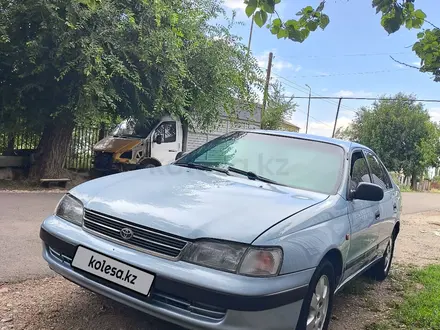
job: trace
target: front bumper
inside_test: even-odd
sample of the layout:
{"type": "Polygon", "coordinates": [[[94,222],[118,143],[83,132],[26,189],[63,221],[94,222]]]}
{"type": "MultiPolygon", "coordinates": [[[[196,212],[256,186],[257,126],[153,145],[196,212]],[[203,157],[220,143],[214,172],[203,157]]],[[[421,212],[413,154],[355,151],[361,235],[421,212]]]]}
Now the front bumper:
{"type": "Polygon", "coordinates": [[[44,221],[40,231],[40,236],[43,241],[43,256],[53,270],[75,283],[100,294],[149,314],[191,329],[222,329],[226,330],[251,329],[292,329],[296,326],[303,299],[307,291],[307,285],[314,271],[310,270],[266,279],[246,277],[214,270],[179,261],[171,261],[145,254],[94,236],[82,230],[82,228],[52,216],[44,221]],[[90,274],[71,267],[71,262],[79,245],[95,250],[121,261],[143,269],[156,276],[149,297],[134,292],[90,274]]]}

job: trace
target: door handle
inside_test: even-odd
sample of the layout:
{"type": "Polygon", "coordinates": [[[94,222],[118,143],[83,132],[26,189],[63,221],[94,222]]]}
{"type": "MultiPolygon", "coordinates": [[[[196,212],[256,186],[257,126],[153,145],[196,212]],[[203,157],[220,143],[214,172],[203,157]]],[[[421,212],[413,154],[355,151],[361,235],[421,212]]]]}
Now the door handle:
{"type": "Polygon", "coordinates": [[[380,219],[380,213],[378,210],[375,214],[375,219],[378,220],[380,219]]]}
{"type": "Polygon", "coordinates": [[[393,204],[393,210],[396,211],[397,209],[397,205],[395,204],[393,204]]]}
{"type": "Polygon", "coordinates": [[[177,150],[175,150],[170,149],[170,150],[167,151],[171,152],[177,152],[177,150]]]}

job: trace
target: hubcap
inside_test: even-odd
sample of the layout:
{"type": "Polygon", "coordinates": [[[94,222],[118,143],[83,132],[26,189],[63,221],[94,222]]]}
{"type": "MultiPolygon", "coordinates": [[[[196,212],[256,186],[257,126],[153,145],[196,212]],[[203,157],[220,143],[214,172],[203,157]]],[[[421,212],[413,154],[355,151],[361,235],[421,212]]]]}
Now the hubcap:
{"type": "Polygon", "coordinates": [[[389,242],[385,251],[384,260],[384,268],[385,272],[387,272],[389,268],[391,260],[391,254],[393,245],[393,241],[391,237],[389,241],[389,242]]]}
{"type": "Polygon", "coordinates": [[[311,300],[308,319],[307,320],[307,330],[323,330],[327,314],[329,305],[330,289],[329,280],[326,275],[322,275],[317,283],[311,300]]]}

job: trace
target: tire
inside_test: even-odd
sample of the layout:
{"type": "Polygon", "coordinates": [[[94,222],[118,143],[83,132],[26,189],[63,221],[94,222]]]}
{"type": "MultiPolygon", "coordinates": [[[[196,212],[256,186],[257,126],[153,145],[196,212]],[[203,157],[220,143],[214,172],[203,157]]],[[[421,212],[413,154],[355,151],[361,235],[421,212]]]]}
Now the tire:
{"type": "Polygon", "coordinates": [[[335,272],[332,263],[325,258],[319,265],[312,277],[307,294],[303,301],[299,319],[295,330],[317,329],[315,330],[327,330],[330,322],[332,310],[335,287],[335,272]],[[322,288],[322,283],[326,289],[319,295],[318,285],[322,288]],[[312,308],[312,300],[316,302],[314,305],[316,309],[312,308]],[[310,324],[316,324],[315,328],[310,324]]]}
{"type": "Polygon", "coordinates": [[[157,167],[157,165],[153,163],[148,160],[146,160],[142,162],[137,166],[137,169],[141,169],[152,168],[157,167]]]}
{"type": "Polygon", "coordinates": [[[395,238],[393,234],[389,240],[387,246],[381,259],[374,265],[369,269],[368,274],[370,277],[378,281],[382,281],[386,279],[388,275],[391,268],[392,261],[394,253],[395,242],[395,238]]]}

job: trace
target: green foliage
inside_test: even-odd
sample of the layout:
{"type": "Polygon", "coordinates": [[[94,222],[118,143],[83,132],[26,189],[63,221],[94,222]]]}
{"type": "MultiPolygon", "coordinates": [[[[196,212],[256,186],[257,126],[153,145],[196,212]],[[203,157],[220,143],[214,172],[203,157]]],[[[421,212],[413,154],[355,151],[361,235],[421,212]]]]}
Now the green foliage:
{"type": "Polygon", "coordinates": [[[289,99],[285,97],[284,93],[284,89],[280,82],[271,85],[268,97],[267,105],[266,109],[263,114],[261,127],[264,129],[273,129],[271,130],[281,129],[283,120],[291,117],[297,105],[293,101],[293,97],[289,99]]]}
{"type": "Polygon", "coordinates": [[[247,5],[245,11],[248,17],[253,15],[253,19],[258,26],[261,27],[265,24],[268,18],[268,15],[276,14],[278,18],[271,21],[267,26],[270,30],[272,34],[277,35],[278,38],[288,38],[296,42],[303,42],[309,35],[310,31],[314,31],[319,27],[324,30],[330,21],[328,16],[322,12],[324,8],[325,1],[321,2],[315,10],[312,6],[307,6],[297,13],[298,19],[290,19],[284,22],[280,18],[276,10],[276,5],[282,1],[280,0],[244,0],[244,3],[247,5]]]}
{"type": "Polygon", "coordinates": [[[18,118],[28,126],[36,125],[39,130],[56,119],[65,122],[73,120],[78,123],[131,116],[142,118],[156,116],[168,112],[184,118],[189,116],[203,124],[209,124],[216,120],[222,108],[233,109],[233,105],[238,98],[248,105],[254,101],[253,87],[259,83],[259,72],[255,59],[246,55],[246,48],[239,43],[238,38],[230,34],[228,28],[210,25],[209,21],[222,14],[221,2],[217,0],[202,1],[176,0],[159,1],[149,0],[26,0],[20,1],[0,0],[0,10],[2,17],[0,24],[0,92],[4,96],[0,102],[2,122],[16,123],[18,118]]]}
{"type": "MultiPolygon", "coordinates": [[[[403,25],[408,29],[420,29],[426,24],[432,25],[433,29],[426,29],[417,35],[418,40],[413,46],[413,50],[421,60],[421,64],[420,71],[434,74],[434,81],[440,81],[440,28],[434,25],[427,20],[427,15],[420,9],[416,9],[414,5],[415,0],[372,0],[372,6],[376,13],[381,15],[381,24],[385,31],[390,34],[398,31],[403,25]]],[[[276,6],[282,0],[243,0],[246,5],[246,13],[248,17],[252,16],[258,26],[263,26],[267,19],[267,15],[271,18],[274,13],[278,16],[270,22],[267,26],[273,34],[280,38],[289,39],[296,42],[302,42],[309,36],[310,32],[316,31],[318,27],[325,29],[330,22],[329,17],[323,13],[325,1],[322,1],[316,9],[310,6],[306,6],[296,14],[300,19],[291,19],[284,21],[281,20],[276,10],[276,6]]]]}
{"type": "Polygon", "coordinates": [[[425,268],[412,271],[410,275],[410,279],[413,283],[417,283],[422,289],[415,290],[415,285],[412,286],[412,290],[406,293],[402,304],[398,306],[398,307],[394,314],[397,321],[413,329],[440,329],[440,265],[432,265],[425,268]]]}
{"type": "Polygon", "coordinates": [[[421,66],[420,71],[432,73],[436,82],[440,81],[440,28],[435,28],[433,29],[427,29],[417,35],[419,40],[413,45],[413,49],[417,55],[421,60],[421,66]]]}
{"type": "Polygon", "coordinates": [[[369,108],[361,108],[350,126],[345,132],[350,139],[366,145],[379,154],[382,160],[390,171],[399,171],[403,169],[405,175],[421,174],[426,167],[438,165],[439,157],[439,131],[436,125],[430,121],[430,116],[421,103],[417,103],[412,95],[406,95],[399,93],[391,99],[387,99],[376,102],[369,108]]]}

